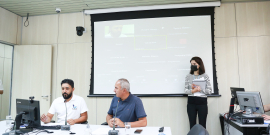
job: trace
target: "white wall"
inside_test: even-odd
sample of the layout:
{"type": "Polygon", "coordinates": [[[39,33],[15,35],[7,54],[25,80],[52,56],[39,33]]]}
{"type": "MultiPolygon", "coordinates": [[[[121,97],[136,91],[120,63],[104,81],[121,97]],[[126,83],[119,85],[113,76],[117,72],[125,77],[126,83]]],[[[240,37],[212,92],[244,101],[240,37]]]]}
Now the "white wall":
{"type": "Polygon", "coordinates": [[[4,9],[0,7],[0,79],[2,80],[4,88],[4,94],[0,96],[0,119],[5,119],[5,116],[9,114],[9,107],[11,80],[12,61],[12,57],[13,47],[9,45],[1,44],[2,43],[16,44],[20,44],[21,37],[21,33],[22,17],[19,16],[4,9]]]}
{"type": "MultiPolygon", "coordinates": [[[[228,111],[229,105],[229,101],[231,97],[229,87],[243,87],[248,91],[260,91],[265,104],[270,102],[269,93],[270,91],[268,83],[270,80],[270,63],[269,59],[270,33],[270,2],[234,3],[223,4],[215,9],[215,42],[216,62],[219,91],[221,97],[212,97],[208,98],[208,108],[207,129],[210,134],[221,134],[218,113],[228,111]]],[[[90,17],[85,15],[85,25],[88,32],[81,37],[76,36],[75,26],[82,26],[82,13],[72,13],[70,14],[50,15],[29,17],[30,25],[27,27],[23,27],[22,34],[22,44],[49,44],[53,45],[52,84],[52,100],[61,95],[60,83],[62,79],[69,78],[75,80],[75,94],[83,97],[86,101],[89,109],[88,120],[90,124],[100,124],[104,121],[112,98],[85,97],[89,92],[91,68],[91,50],[90,17]]],[[[189,125],[186,110],[187,97],[143,97],[142,100],[147,114],[148,126],[167,126],[171,127],[173,135],[186,134],[189,130],[189,125]]]]}
{"type": "Polygon", "coordinates": [[[11,83],[11,79],[12,63],[12,58],[13,46],[1,44],[0,42],[0,78],[2,81],[4,88],[4,93],[0,95],[0,119],[5,119],[6,117],[9,113],[10,90],[11,83]]]}
{"type": "Polygon", "coordinates": [[[21,38],[21,31],[22,21],[22,17],[19,16],[15,14],[0,7],[0,41],[6,42],[14,44],[20,44],[21,38]]]}

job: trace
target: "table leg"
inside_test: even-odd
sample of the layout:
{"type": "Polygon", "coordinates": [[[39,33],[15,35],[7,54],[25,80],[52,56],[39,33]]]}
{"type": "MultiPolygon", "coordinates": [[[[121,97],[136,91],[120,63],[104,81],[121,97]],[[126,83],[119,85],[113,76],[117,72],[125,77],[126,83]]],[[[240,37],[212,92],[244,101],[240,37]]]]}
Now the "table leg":
{"type": "Polygon", "coordinates": [[[224,135],[224,117],[220,116],[220,126],[221,124],[222,135],[224,135]]]}

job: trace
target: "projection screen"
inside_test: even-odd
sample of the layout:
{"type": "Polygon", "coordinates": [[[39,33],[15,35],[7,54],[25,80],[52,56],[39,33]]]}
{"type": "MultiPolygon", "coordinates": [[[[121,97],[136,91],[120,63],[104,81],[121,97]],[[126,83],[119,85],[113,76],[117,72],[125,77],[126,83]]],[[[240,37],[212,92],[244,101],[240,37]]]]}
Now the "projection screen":
{"type": "Polygon", "coordinates": [[[191,16],[181,16],[163,17],[130,19],[95,21],[92,28],[94,28],[93,42],[94,46],[92,51],[93,55],[92,62],[92,74],[91,82],[92,94],[102,95],[115,94],[113,91],[115,83],[119,78],[125,78],[129,80],[130,84],[130,90],[132,94],[145,95],[150,95],[185,94],[184,91],[185,76],[190,72],[190,59],[195,56],[201,57],[204,63],[206,73],[210,77],[213,93],[215,88],[216,82],[215,72],[213,58],[213,47],[211,15],[193,15],[191,16]]]}

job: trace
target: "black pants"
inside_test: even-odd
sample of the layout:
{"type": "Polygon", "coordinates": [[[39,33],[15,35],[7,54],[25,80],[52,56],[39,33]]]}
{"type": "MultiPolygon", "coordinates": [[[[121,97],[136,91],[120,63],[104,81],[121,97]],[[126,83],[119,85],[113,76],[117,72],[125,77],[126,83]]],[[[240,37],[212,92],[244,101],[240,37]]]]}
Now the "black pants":
{"type": "Polygon", "coordinates": [[[207,99],[208,98],[193,97],[189,97],[188,102],[187,108],[188,118],[189,116],[190,130],[196,123],[197,115],[198,113],[199,120],[199,124],[201,124],[206,130],[206,121],[208,112],[207,99]],[[190,101],[191,100],[193,101],[190,101]]]}

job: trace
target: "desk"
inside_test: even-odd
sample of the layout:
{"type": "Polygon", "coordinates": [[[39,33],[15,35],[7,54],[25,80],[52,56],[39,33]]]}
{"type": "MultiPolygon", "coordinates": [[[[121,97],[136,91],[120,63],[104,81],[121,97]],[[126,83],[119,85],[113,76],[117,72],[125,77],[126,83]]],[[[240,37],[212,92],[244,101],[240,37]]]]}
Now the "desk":
{"type": "MultiPolygon", "coordinates": [[[[160,127],[141,127],[137,128],[131,128],[131,131],[133,134],[136,129],[140,129],[144,130],[138,135],[158,135],[159,133],[158,131],[160,127]]],[[[71,126],[71,131],[77,133],[74,135],[84,135],[85,133],[86,125],[84,124],[76,124],[71,126]]],[[[52,131],[55,133],[49,134],[45,132],[42,132],[37,135],[70,135],[69,132],[70,131],[53,130],[50,130],[48,131],[52,131]]],[[[2,135],[8,127],[6,125],[6,121],[1,121],[0,124],[0,135],[2,135]]],[[[110,128],[109,126],[103,125],[90,125],[92,132],[100,128],[110,128]]],[[[171,131],[170,127],[164,127],[164,131],[163,133],[167,135],[171,135],[171,131]]],[[[125,129],[123,128],[116,128],[116,130],[119,130],[119,135],[125,135],[125,129]]],[[[34,134],[30,134],[30,135],[34,135],[37,133],[32,133],[34,134]]]]}
{"type": "MultiPolygon", "coordinates": [[[[235,121],[232,121],[230,119],[228,124],[232,127],[233,127],[242,133],[242,135],[259,135],[262,130],[266,130],[266,129],[268,126],[268,124],[244,124],[244,125],[235,121]]],[[[220,122],[223,135],[225,135],[224,130],[224,122],[225,124],[224,118],[224,114],[222,113],[220,113],[220,122]]]]}

